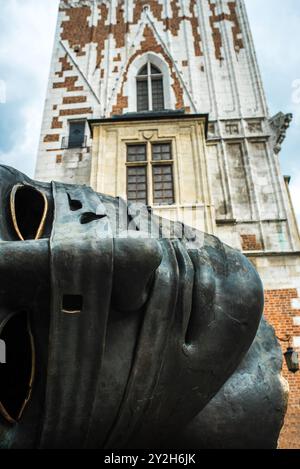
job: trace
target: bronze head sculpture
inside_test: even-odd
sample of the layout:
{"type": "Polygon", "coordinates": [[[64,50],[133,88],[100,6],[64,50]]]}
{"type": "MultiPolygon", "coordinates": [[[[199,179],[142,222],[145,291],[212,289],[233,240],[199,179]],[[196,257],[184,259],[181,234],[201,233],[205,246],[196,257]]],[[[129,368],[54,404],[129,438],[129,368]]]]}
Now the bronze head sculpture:
{"type": "Polygon", "coordinates": [[[133,448],[170,447],[189,424],[209,403],[239,366],[251,346],[260,323],[263,307],[263,292],[260,279],[251,263],[240,253],[223,244],[216,237],[197,232],[179,223],[171,223],[165,232],[160,219],[147,210],[139,210],[119,199],[95,193],[90,187],[52,183],[36,183],[14,169],[2,166],[0,170],[1,213],[0,224],[0,251],[1,279],[0,304],[0,339],[6,343],[7,361],[0,366],[0,446],[18,448],[133,448]],[[151,236],[153,228],[159,236],[151,236]]]}

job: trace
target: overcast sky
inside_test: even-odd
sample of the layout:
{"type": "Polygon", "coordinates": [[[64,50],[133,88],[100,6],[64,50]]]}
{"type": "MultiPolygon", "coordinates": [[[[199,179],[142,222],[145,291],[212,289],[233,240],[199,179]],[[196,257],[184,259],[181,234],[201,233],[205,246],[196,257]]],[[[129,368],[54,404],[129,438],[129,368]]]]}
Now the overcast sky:
{"type": "MultiPolygon", "coordinates": [[[[58,0],[0,0],[0,162],[14,166],[31,176],[33,176],[51,56],[58,4],[58,0]],[[3,82],[6,86],[6,104],[2,103],[4,93],[3,82]]],[[[271,114],[281,111],[294,113],[294,119],[280,157],[283,173],[292,176],[291,188],[297,215],[300,222],[300,57],[300,0],[246,0],[252,30],[271,114]]]]}

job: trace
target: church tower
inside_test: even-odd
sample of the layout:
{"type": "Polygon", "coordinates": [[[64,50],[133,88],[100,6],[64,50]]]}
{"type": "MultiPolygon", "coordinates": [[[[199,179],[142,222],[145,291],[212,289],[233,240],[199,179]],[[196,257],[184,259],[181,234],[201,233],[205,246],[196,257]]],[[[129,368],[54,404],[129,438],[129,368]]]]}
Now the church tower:
{"type": "MultiPolygon", "coordinates": [[[[254,263],[264,283],[266,303],[265,314],[273,325],[284,353],[289,345],[300,352],[300,241],[298,228],[289,192],[289,178],[280,174],[279,155],[292,116],[279,113],[272,118],[269,114],[244,3],[239,0],[61,0],[60,5],[35,178],[45,181],[55,180],[70,183],[91,185],[95,190],[147,204],[157,213],[168,218],[178,219],[214,234],[230,245],[243,251],[254,263]]],[[[284,364],[283,374],[290,384],[289,408],[280,443],[282,447],[300,447],[300,373],[292,374],[284,364]]]]}

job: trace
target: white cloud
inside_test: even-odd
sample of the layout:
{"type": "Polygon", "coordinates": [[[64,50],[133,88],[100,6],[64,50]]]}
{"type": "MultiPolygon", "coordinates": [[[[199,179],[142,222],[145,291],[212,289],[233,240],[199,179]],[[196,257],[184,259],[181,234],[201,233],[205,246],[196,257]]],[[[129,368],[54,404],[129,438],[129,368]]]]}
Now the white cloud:
{"type": "Polygon", "coordinates": [[[12,114],[16,117],[13,121],[15,127],[5,130],[10,132],[5,135],[2,126],[0,161],[5,164],[12,165],[32,176],[33,174],[38,145],[41,121],[46,91],[58,5],[58,0],[9,0],[1,3],[0,34],[0,80],[5,80],[6,90],[6,104],[0,104],[1,119],[8,120],[12,114]],[[13,145],[6,143],[13,138],[13,145]]]}
{"type": "Polygon", "coordinates": [[[36,153],[37,149],[40,131],[41,111],[38,104],[34,104],[34,105],[26,107],[21,111],[22,120],[25,124],[21,131],[14,134],[20,138],[16,138],[14,146],[8,152],[0,152],[0,162],[3,164],[14,167],[29,175],[33,175],[34,171],[36,153]]]}
{"type": "Polygon", "coordinates": [[[12,65],[16,69],[34,75],[38,74],[43,81],[44,76],[48,74],[49,60],[51,55],[52,43],[57,12],[58,1],[54,0],[49,1],[33,0],[10,0],[5,3],[1,2],[1,15],[3,19],[3,26],[2,34],[6,38],[0,42],[0,60],[12,65]]]}

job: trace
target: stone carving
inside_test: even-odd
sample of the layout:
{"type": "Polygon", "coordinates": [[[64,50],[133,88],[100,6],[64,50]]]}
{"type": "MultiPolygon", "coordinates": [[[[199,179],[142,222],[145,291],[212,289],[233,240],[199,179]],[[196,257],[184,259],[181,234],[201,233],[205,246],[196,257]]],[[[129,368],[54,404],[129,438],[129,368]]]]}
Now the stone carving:
{"type": "Polygon", "coordinates": [[[157,131],[153,130],[146,130],[142,132],[143,138],[146,140],[151,140],[153,138],[154,134],[157,131]]]}
{"type": "MultiPolygon", "coordinates": [[[[138,448],[175,447],[178,439],[184,444],[185,436],[197,415],[200,420],[208,405],[218,409],[218,399],[224,399],[221,388],[229,380],[229,396],[234,402],[245,397],[244,415],[236,414],[243,422],[243,434],[252,431],[252,417],[264,415],[264,387],[249,381],[248,394],[239,396],[230,383],[233,379],[242,390],[245,373],[252,374],[252,367],[265,362],[264,334],[254,352],[247,353],[256,335],[263,308],[263,292],[261,282],[252,264],[240,253],[221,243],[217,238],[194,230],[179,223],[167,223],[145,208],[127,204],[120,199],[96,193],[89,187],[54,183],[50,184],[34,182],[14,169],[0,166],[1,215],[0,220],[0,267],[1,271],[0,310],[0,339],[6,343],[6,364],[0,364],[0,446],[8,448],[138,448]]],[[[284,399],[277,398],[274,415],[264,425],[260,441],[261,447],[275,446],[284,413],[284,399]]],[[[281,392],[279,380],[269,379],[269,373],[280,373],[279,359],[271,369],[264,368],[265,380],[270,386],[270,397],[281,392]]],[[[235,436],[237,446],[248,445],[248,440],[236,434],[231,418],[224,410],[224,420],[228,419],[224,444],[229,446],[230,432],[235,436]]],[[[201,447],[204,443],[202,429],[193,429],[195,446],[201,447]]],[[[276,342],[271,340],[270,347],[278,354],[276,342]]],[[[211,425],[204,413],[203,426],[211,425]]],[[[217,446],[220,440],[210,431],[217,446]]]]}
{"type": "Polygon", "coordinates": [[[247,125],[248,129],[250,133],[258,133],[262,132],[262,122],[260,121],[249,121],[247,125]]]}
{"type": "Polygon", "coordinates": [[[239,129],[239,123],[235,122],[225,123],[225,130],[227,134],[232,135],[238,135],[240,130],[239,129]]]}
{"type": "Polygon", "coordinates": [[[273,142],[274,150],[275,154],[280,153],[283,143],[286,137],[286,133],[288,128],[289,128],[293,118],[293,116],[291,113],[287,114],[280,112],[270,119],[270,125],[273,132],[272,138],[273,142]]]}

